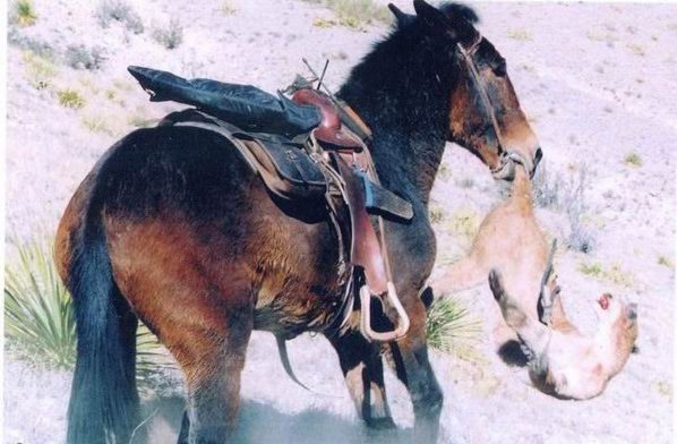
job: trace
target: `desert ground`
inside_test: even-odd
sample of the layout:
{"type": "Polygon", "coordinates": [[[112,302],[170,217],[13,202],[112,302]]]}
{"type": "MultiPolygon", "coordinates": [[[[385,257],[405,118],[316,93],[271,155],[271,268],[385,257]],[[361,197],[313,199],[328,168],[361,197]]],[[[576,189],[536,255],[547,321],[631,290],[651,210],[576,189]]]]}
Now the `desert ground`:
{"type": "MultiPolygon", "coordinates": [[[[639,303],[639,350],[599,398],[581,402],[557,400],[532,388],[524,368],[506,366],[494,353],[489,335],[498,314],[487,285],[456,294],[483,327],[471,354],[432,352],[432,362],[445,395],[440,443],[668,443],[672,438],[675,253],[675,154],[677,150],[677,47],[677,6],[664,4],[546,3],[471,3],[482,19],[478,27],[508,61],[508,73],[546,155],[536,179],[541,191],[536,215],[548,236],[558,238],[560,246],[555,260],[567,312],[584,333],[595,330],[594,301],[605,290],[639,303]]],[[[34,0],[35,24],[23,27],[10,12],[8,60],[6,187],[7,262],[12,263],[13,243],[40,236],[52,236],[67,201],[99,156],[119,137],[181,106],[169,103],[151,104],[125,68],[132,64],[167,70],[186,77],[205,77],[233,83],[249,83],[271,92],[290,83],[296,73],[306,73],[301,57],[317,67],[330,60],[326,83],[338,87],[353,65],[388,31],[388,25],[376,20],[356,25],[322,4],[294,0],[262,1],[131,1],[127,3],[142,24],[113,20],[104,27],[98,14],[103,2],[83,0],[34,0]],[[180,27],[183,39],[172,47],[180,27]]],[[[311,393],[295,385],[286,375],[277,357],[273,335],[258,331],[252,336],[243,377],[242,404],[236,442],[316,443],[409,442],[413,416],[408,394],[390,371],[385,377],[397,430],[380,435],[368,431],[357,418],[343,381],[336,355],[324,338],[304,335],[288,344],[297,376],[313,389],[311,393]]],[[[483,216],[505,197],[505,186],[494,181],[485,166],[459,146],[449,145],[432,196],[431,211],[438,240],[438,258],[431,282],[466,251],[483,216]]],[[[64,442],[71,373],[46,370],[6,353],[4,371],[4,443],[40,444],[64,442]]],[[[144,406],[155,443],[174,442],[183,406],[180,374],[170,373],[164,391],[145,398],[144,406]]],[[[404,11],[413,11],[409,0],[395,1],[404,11]]]]}

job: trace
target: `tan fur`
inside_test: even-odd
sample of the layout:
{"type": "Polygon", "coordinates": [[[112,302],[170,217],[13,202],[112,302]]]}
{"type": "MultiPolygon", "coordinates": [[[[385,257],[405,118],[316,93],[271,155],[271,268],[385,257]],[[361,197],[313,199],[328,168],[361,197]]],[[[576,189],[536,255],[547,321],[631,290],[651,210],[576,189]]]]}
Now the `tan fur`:
{"type": "MultiPolygon", "coordinates": [[[[560,299],[554,272],[546,285],[547,295],[551,295],[551,318],[540,321],[537,312],[542,278],[547,265],[549,246],[534,217],[530,180],[522,168],[517,168],[512,194],[508,200],[490,213],[481,225],[470,252],[466,257],[452,265],[436,285],[440,290],[458,290],[483,283],[491,270],[500,270],[491,287],[505,321],[531,353],[530,376],[536,387],[547,393],[566,398],[586,399],[599,395],[604,389],[609,379],[621,370],[632,351],[637,334],[636,314],[634,307],[612,297],[607,310],[599,309],[599,330],[593,338],[583,336],[567,318],[560,299]]],[[[504,340],[500,327],[495,331],[500,343],[504,340]]]]}

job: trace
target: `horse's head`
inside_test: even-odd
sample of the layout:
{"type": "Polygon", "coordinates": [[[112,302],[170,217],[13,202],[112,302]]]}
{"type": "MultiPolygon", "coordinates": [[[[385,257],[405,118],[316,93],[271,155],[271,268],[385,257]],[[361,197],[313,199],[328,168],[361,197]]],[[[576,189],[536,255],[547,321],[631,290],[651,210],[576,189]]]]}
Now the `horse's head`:
{"type": "Polygon", "coordinates": [[[522,163],[531,176],[542,156],[538,140],[531,128],[522,110],[507,72],[506,62],[493,45],[473,27],[478,18],[471,9],[457,4],[447,4],[438,9],[421,0],[414,0],[416,16],[406,14],[390,5],[400,25],[416,20],[422,23],[436,38],[446,40],[445,46],[451,54],[456,74],[451,90],[451,107],[449,115],[449,141],[456,142],[481,158],[496,178],[511,180],[515,174],[514,162],[522,163]]]}

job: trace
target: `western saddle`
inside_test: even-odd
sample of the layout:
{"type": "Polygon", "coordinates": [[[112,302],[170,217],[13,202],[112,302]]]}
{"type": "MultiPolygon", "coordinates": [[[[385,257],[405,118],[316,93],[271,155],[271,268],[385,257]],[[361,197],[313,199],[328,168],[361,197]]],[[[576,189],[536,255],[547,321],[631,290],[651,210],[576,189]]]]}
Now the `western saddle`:
{"type": "MultiPolygon", "coordinates": [[[[398,298],[390,273],[385,240],[383,217],[399,220],[410,220],[414,213],[409,202],[381,187],[367,144],[371,136],[371,130],[348,106],[315,89],[305,86],[294,89],[290,100],[279,92],[279,99],[251,86],[231,85],[204,79],[185,80],[170,73],[139,67],[129,67],[129,71],[151,95],[151,101],[171,100],[196,107],[168,114],[157,126],[185,126],[201,128],[219,134],[233,144],[253,171],[257,173],[270,191],[283,199],[325,202],[339,241],[340,261],[339,281],[344,284],[343,308],[337,312],[333,325],[339,329],[345,328],[353,309],[355,294],[360,296],[360,331],[369,341],[391,341],[400,339],[408,332],[410,321],[398,298]],[[376,331],[371,327],[371,297],[387,300],[398,316],[396,329],[385,332],[376,331]],[[278,120],[269,126],[270,119],[278,120]],[[238,126],[232,122],[246,122],[238,126]]],[[[287,358],[283,355],[283,363],[288,364],[287,358]]]]}

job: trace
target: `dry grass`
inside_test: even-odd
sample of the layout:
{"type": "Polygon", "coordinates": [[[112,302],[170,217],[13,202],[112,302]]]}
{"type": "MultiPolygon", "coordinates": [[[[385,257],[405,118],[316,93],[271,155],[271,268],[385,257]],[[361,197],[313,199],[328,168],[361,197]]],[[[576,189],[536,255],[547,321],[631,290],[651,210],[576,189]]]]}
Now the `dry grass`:
{"type": "Polygon", "coordinates": [[[607,267],[599,262],[586,262],[579,264],[578,269],[582,274],[601,280],[607,281],[623,287],[630,288],[634,287],[634,278],[631,273],[622,269],[619,264],[614,263],[607,267]]]}
{"type": "Polygon", "coordinates": [[[220,9],[223,14],[227,16],[234,15],[237,11],[237,10],[234,6],[232,1],[230,0],[224,0],[221,5],[220,9]]]}
{"type": "Polygon", "coordinates": [[[447,230],[451,233],[464,240],[470,243],[475,236],[479,228],[480,223],[480,219],[476,211],[466,208],[460,208],[453,213],[446,225],[447,230]]]}
{"type": "Polygon", "coordinates": [[[530,32],[524,29],[511,29],[513,30],[509,30],[507,34],[509,38],[519,41],[531,41],[533,40],[532,36],[530,32]]]}
{"type": "Polygon", "coordinates": [[[52,79],[58,74],[58,70],[55,64],[49,60],[31,51],[25,51],[22,55],[25,66],[26,73],[29,83],[34,87],[39,90],[50,88],[52,79]]]}
{"type": "MultiPolygon", "coordinates": [[[[392,23],[393,17],[387,7],[376,3],[372,0],[305,0],[303,1],[322,5],[334,11],[338,18],[338,24],[353,29],[359,30],[368,25],[380,24],[388,24],[392,23]]],[[[324,27],[331,26],[330,21],[323,21],[314,26],[324,27]]]]}
{"type": "Polygon", "coordinates": [[[76,90],[69,88],[56,91],[56,94],[59,104],[64,107],[74,109],[80,109],[85,105],[85,101],[83,97],[76,90]]]}
{"type": "Polygon", "coordinates": [[[672,261],[667,257],[663,255],[660,255],[657,260],[657,263],[670,269],[674,269],[674,265],[672,261]]]}
{"type": "Polygon", "coordinates": [[[635,168],[640,168],[643,164],[643,162],[641,157],[638,153],[634,152],[630,152],[625,156],[624,161],[625,165],[635,168]]]}
{"type": "Polygon", "coordinates": [[[83,117],[81,120],[81,124],[90,131],[94,133],[102,133],[107,134],[113,136],[114,132],[109,126],[107,121],[104,117],[98,116],[93,116],[89,117],[83,117]]]}
{"type": "Polygon", "coordinates": [[[183,41],[183,27],[178,19],[174,18],[169,21],[169,23],[164,26],[157,27],[153,29],[152,34],[153,39],[167,49],[176,49],[183,41]]]}
{"type": "Polygon", "coordinates": [[[119,22],[128,30],[136,34],[141,34],[144,30],[144,26],[140,17],[126,1],[122,0],[103,0],[99,5],[95,14],[98,19],[99,23],[103,28],[108,28],[112,22],[119,22]]]}
{"type": "Polygon", "coordinates": [[[442,222],[446,217],[446,212],[443,206],[434,202],[429,205],[429,219],[432,224],[438,224],[442,222]]]}
{"type": "Polygon", "coordinates": [[[634,55],[642,57],[646,55],[646,53],[644,47],[640,45],[636,44],[627,44],[626,46],[629,51],[634,55]]]}

